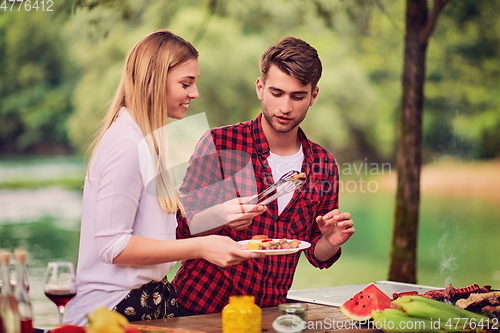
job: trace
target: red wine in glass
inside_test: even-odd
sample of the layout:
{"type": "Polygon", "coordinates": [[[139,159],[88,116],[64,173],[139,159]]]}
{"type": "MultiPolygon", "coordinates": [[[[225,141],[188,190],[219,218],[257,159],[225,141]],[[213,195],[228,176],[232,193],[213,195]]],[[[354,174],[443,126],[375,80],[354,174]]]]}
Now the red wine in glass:
{"type": "Polygon", "coordinates": [[[75,276],[74,267],[71,262],[59,261],[54,262],[49,262],[47,265],[47,272],[44,289],[45,294],[50,300],[56,304],[59,315],[59,323],[61,326],[63,319],[66,305],[76,294],[75,276]]]}
{"type": "Polygon", "coordinates": [[[56,304],[56,306],[66,306],[66,305],[76,294],[76,292],[68,290],[47,290],[46,289],[45,294],[50,300],[56,304]]]}

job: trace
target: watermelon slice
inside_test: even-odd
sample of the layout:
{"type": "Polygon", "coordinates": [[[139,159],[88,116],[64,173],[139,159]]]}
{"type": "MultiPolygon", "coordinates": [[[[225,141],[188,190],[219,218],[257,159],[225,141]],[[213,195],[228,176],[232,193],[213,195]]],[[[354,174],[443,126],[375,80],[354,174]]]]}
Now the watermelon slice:
{"type": "Polygon", "coordinates": [[[370,319],[372,311],[380,311],[391,307],[391,299],[374,284],[370,284],[347,301],[340,307],[340,311],[347,317],[351,319],[361,321],[370,319]]]}

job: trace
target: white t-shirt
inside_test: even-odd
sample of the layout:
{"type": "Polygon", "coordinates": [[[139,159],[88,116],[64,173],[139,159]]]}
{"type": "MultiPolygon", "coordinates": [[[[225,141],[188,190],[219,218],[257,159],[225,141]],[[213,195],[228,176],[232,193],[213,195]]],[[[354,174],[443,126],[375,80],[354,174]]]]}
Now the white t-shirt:
{"type": "MultiPolygon", "coordinates": [[[[301,171],[303,161],[304,157],[303,153],[302,146],[300,146],[299,150],[296,154],[288,156],[283,156],[277,155],[271,152],[268,158],[268,162],[272,171],[273,178],[275,182],[279,179],[286,173],[292,170],[301,171]]],[[[284,195],[278,198],[278,211],[280,215],[292,198],[294,193],[295,192],[291,192],[284,195]]],[[[277,190],[278,192],[283,186],[282,184],[277,190]]]]}
{"type": "Polygon", "coordinates": [[[154,280],[158,281],[164,278],[175,262],[154,265],[136,266],[116,265],[111,263],[115,257],[123,251],[132,235],[136,235],[153,239],[170,240],[176,238],[175,232],[177,225],[175,214],[169,214],[162,210],[158,202],[157,197],[146,192],[144,182],[152,177],[150,172],[141,172],[141,166],[151,167],[150,156],[146,153],[141,153],[139,148],[144,137],[140,129],[127,110],[123,109],[117,119],[110,127],[102,138],[93,157],[84,188],[79,253],[77,271],[77,294],[68,304],[67,311],[64,322],[79,325],[86,325],[86,316],[99,305],[112,308],[120,302],[130,291],[154,280]]]}

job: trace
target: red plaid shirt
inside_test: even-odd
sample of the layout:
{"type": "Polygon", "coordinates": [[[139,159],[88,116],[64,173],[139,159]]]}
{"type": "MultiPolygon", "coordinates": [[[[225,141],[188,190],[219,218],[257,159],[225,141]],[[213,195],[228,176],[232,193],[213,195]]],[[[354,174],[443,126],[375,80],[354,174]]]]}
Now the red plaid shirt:
{"type": "MultiPolygon", "coordinates": [[[[209,130],[200,141],[192,157],[180,190],[185,197],[183,199],[188,219],[195,213],[213,205],[241,196],[251,196],[273,184],[272,172],[267,161],[270,150],[261,125],[261,114],[256,119],[234,125],[209,130]]],[[[258,305],[262,307],[276,306],[285,302],[287,293],[292,284],[295,270],[299,260],[300,252],[292,254],[267,256],[263,258],[247,260],[237,265],[222,268],[200,259],[183,261],[173,281],[178,293],[178,301],[186,308],[198,314],[220,312],[227,303],[230,295],[254,295],[258,305]]],[[[314,219],[338,207],[338,169],[335,159],[326,149],[308,140],[302,130],[299,129],[299,137],[303,146],[304,160],[301,171],[307,173],[307,182],[300,190],[295,192],[292,199],[282,213],[278,215],[277,201],[270,202],[267,212],[253,218],[252,224],[246,229],[238,231],[225,227],[217,234],[229,236],[236,241],[250,239],[253,235],[264,234],[272,238],[293,238],[310,242],[313,246],[303,251],[312,265],[319,268],[328,268],[339,259],[341,251],[326,262],[318,262],[314,255],[314,247],[322,235],[314,219]]],[[[178,216],[177,238],[191,237],[186,219],[178,216]]]]}

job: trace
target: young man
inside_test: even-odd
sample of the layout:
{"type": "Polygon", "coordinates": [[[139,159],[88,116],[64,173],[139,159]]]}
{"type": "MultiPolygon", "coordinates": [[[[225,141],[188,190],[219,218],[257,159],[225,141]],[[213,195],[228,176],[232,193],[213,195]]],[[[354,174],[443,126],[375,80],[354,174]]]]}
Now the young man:
{"type": "MultiPolygon", "coordinates": [[[[339,259],[342,245],[351,237],[355,230],[349,213],[341,213],[338,209],[338,171],[335,159],[326,149],[307,139],[299,126],[319,94],[318,82],[322,71],[321,62],[315,49],[301,39],[286,37],[265,51],[260,60],[261,77],[256,80],[257,97],[262,101],[262,113],[254,120],[210,130],[200,141],[191,159],[187,172],[180,190],[187,213],[187,219],[178,217],[178,237],[185,238],[197,234],[215,233],[228,236],[237,241],[249,239],[253,236],[263,234],[273,238],[297,239],[310,242],[313,246],[303,251],[311,264],[319,268],[328,268],[339,259]],[[266,207],[241,205],[241,214],[237,214],[235,203],[247,201],[234,197],[250,197],[270,186],[289,170],[299,170],[307,175],[307,181],[301,189],[280,198],[270,203],[266,207]]],[[[285,302],[300,255],[299,253],[267,256],[263,258],[251,259],[231,267],[220,268],[203,260],[185,260],[173,281],[177,291],[181,315],[220,312],[227,303],[230,295],[254,295],[258,305],[262,307],[274,306],[285,302]]]]}

